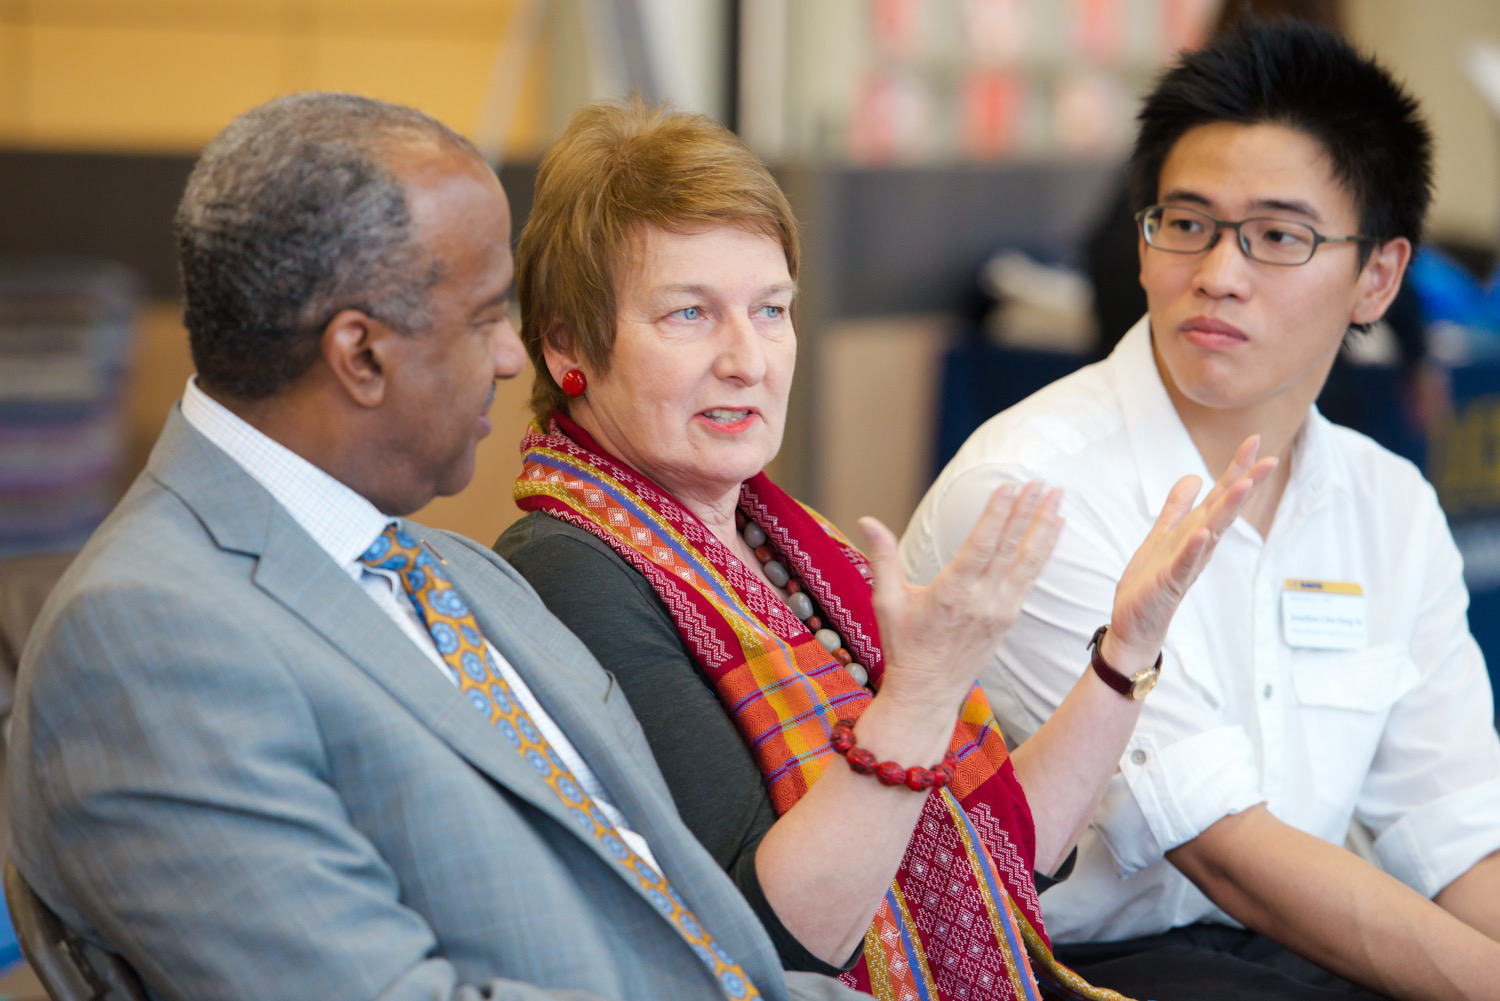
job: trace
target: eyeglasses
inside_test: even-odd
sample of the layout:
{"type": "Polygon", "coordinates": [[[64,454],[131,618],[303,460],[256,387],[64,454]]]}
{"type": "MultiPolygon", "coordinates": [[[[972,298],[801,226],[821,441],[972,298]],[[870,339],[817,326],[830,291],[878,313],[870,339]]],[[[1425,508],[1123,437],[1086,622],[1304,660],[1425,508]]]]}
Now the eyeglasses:
{"type": "Polygon", "coordinates": [[[1240,249],[1251,260],[1275,266],[1298,266],[1309,262],[1319,245],[1326,243],[1367,243],[1370,239],[1362,236],[1324,236],[1305,224],[1274,218],[1253,218],[1235,222],[1220,220],[1199,210],[1177,206],[1156,205],[1142,210],[1135,217],[1146,243],[1153,248],[1170,253],[1189,254],[1202,253],[1215,245],[1222,230],[1231,229],[1235,231],[1240,249]]]}

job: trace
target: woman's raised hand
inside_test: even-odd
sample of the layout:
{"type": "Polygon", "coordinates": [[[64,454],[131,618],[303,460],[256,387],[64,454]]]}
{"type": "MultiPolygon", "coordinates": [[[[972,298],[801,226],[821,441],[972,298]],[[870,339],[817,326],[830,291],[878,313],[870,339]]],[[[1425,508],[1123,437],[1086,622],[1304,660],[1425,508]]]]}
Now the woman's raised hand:
{"type": "Polygon", "coordinates": [[[1244,440],[1226,471],[1201,504],[1191,507],[1202,483],[1198,476],[1185,476],[1174,485],[1151,531],[1129,562],[1117,586],[1109,632],[1102,653],[1109,664],[1127,675],[1150,666],[1160,653],[1171,620],[1186,593],[1207,562],[1223,532],[1233,523],[1251,490],[1271,473],[1278,461],[1271,457],[1256,463],[1259,435],[1244,440]]]}
{"type": "Polygon", "coordinates": [[[859,520],[867,539],[875,578],[874,599],[887,666],[880,694],[920,710],[954,711],[994,653],[1005,631],[1015,622],[1023,602],[1056,543],[1063,521],[1058,512],[1062,492],[1033,481],[1020,488],[1008,484],[996,489],[961,549],[929,586],[912,586],[905,581],[893,533],[873,517],[859,520]]]}

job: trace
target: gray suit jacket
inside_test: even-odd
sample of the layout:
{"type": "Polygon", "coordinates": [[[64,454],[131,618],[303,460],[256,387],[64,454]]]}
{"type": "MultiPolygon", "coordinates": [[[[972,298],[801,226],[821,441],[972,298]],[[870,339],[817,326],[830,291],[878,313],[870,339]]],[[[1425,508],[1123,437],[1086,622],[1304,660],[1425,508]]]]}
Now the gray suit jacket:
{"type": "MultiPolygon", "coordinates": [[[[175,409],[143,474],[66,574],[38,622],[23,659],[7,781],[15,863],[40,896],[71,926],[126,957],[160,998],[324,999],[583,996],[642,999],[723,998],[715,979],[612,856],[566,821],[557,798],[398,628],[243,469],[196,433],[175,409]]],[[[488,637],[525,679],[653,850],[674,887],[768,998],[844,995],[833,981],[798,976],[790,995],[771,943],[741,896],[681,822],[621,690],[503,560],[468,539],[409,525],[442,556],[488,637]]]]}

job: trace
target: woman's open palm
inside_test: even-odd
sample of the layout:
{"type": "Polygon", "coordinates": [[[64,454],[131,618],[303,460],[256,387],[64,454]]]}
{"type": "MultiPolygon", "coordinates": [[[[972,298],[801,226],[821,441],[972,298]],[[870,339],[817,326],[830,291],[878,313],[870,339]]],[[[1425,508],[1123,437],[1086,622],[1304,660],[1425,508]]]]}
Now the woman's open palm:
{"type": "Polygon", "coordinates": [[[951,710],[964,697],[1012,624],[1057,541],[1064,520],[1057,512],[1062,492],[1033,481],[1020,488],[1006,484],[995,491],[961,549],[929,586],[916,586],[905,582],[893,533],[874,518],[861,519],[860,524],[867,537],[875,578],[874,601],[887,663],[881,693],[951,710]]]}

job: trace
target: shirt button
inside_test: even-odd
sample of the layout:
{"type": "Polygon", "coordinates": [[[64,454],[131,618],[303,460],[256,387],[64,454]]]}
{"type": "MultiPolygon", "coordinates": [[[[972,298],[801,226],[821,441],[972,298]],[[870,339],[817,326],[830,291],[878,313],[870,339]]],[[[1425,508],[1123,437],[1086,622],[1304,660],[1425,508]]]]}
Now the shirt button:
{"type": "Polygon", "coordinates": [[[1143,765],[1147,760],[1147,752],[1140,749],[1133,751],[1130,757],[1132,762],[1137,765],[1143,765]]]}
{"type": "Polygon", "coordinates": [[[1263,697],[1268,700],[1272,697],[1273,691],[1273,686],[1269,683],[1265,685],[1263,692],[1263,697]]]}

